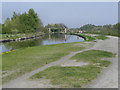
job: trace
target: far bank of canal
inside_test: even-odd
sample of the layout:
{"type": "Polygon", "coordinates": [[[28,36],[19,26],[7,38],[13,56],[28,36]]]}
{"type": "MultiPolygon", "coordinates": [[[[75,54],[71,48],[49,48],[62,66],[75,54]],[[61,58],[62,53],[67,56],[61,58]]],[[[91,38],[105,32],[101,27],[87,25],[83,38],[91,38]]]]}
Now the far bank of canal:
{"type": "Polygon", "coordinates": [[[9,51],[21,48],[30,47],[34,46],[47,45],[55,44],[66,43],[76,42],[80,42],[84,41],[84,38],[80,37],[81,36],[74,35],[60,34],[48,34],[50,35],[41,36],[43,37],[38,37],[33,39],[27,40],[18,41],[6,43],[2,43],[0,46],[1,50],[0,48],[0,53],[9,51]]]}

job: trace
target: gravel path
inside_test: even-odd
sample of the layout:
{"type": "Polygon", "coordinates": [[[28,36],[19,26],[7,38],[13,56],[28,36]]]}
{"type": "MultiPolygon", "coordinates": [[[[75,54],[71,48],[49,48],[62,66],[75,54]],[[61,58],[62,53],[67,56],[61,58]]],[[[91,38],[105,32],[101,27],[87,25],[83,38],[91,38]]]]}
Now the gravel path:
{"type": "Polygon", "coordinates": [[[117,54],[116,57],[108,59],[109,60],[112,62],[112,66],[111,64],[109,67],[102,71],[102,72],[98,77],[97,79],[92,81],[88,86],[85,87],[90,88],[118,88],[118,38],[117,37],[109,36],[110,39],[108,39],[103,41],[99,41],[96,43],[92,49],[103,50],[108,51],[114,53],[116,53],[117,54]]]}
{"type": "MultiPolygon", "coordinates": [[[[109,37],[111,39],[103,40],[105,41],[100,40],[97,42],[96,43],[93,47],[94,48],[86,49],[76,52],[73,52],[68,55],[63,57],[59,60],[55,62],[53,62],[42,67],[29,73],[27,73],[24,75],[3,85],[3,88],[47,88],[56,87],[58,86],[54,86],[50,84],[50,80],[30,80],[29,77],[35,74],[48,68],[49,67],[62,64],[64,62],[68,60],[73,56],[78,53],[89,50],[93,49],[98,50],[102,50],[109,51],[115,53],[117,53],[118,56],[118,49],[117,45],[119,44],[117,44],[118,38],[116,37],[111,37],[113,36],[109,37]]],[[[102,72],[96,80],[95,80],[89,85],[86,87],[95,88],[117,88],[118,86],[118,58],[116,57],[114,58],[112,58],[108,60],[112,61],[112,65],[110,66],[102,72]]]]}

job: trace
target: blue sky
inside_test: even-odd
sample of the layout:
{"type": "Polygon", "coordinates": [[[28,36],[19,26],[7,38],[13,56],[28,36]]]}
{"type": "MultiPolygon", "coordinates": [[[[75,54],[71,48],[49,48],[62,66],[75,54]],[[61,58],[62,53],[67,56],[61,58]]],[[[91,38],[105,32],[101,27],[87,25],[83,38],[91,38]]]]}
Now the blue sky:
{"type": "Polygon", "coordinates": [[[2,21],[4,22],[7,17],[12,17],[14,11],[18,13],[19,12],[21,13],[28,12],[29,9],[32,8],[36,11],[43,22],[44,25],[47,25],[48,23],[52,24],[57,23],[62,23],[66,24],[69,28],[72,28],[79,27],[86,24],[92,24],[99,25],[110,24],[114,24],[118,22],[118,3],[116,2],[6,2],[2,3],[2,21]]]}

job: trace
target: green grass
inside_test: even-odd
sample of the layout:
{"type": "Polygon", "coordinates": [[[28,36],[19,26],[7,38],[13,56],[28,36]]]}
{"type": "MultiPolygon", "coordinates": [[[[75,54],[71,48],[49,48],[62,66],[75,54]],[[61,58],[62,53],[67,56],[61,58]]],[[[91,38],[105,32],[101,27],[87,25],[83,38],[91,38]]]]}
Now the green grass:
{"type": "Polygon", "coordinates": [[[109,30],[111,31],[107,30],[96,31],[94,30],[89,30],[83,33],[85,33],[96,34],[107,35],[120,37],[120,32],[117,30],[109,30]]]}
{"type": "Polygon", "coordinates": [[[106,67],[110,65],[111,63],[110,61],[104,60],[100,60],[103,58],[108,57],[112,57],[115,55],[109,52],[98,50],[90,50],[77,54],[70,59],[76,59],[74,60],[81,61],[90,62],[90,64],[86,66],[80,67],[66,67],[54,66],[47,69],[43,71],[32,76],[31,79],[37,78],[38,79],[44,78],[46,79],[50,79],[52,84],[55,85],[61,85],[59,86],[63,88],[66,87],[68,88],[73,87],[82,87],[82,86],[87,84],[92,80],[96,78],[99,73],[100,73],[103,68],[101,67],[106,67]]]}
{"type": "Polygon", "coordinates": [[[95,38],[89,35],[83,34],[74,33],[73,35],[78,35],[79,36],[80,35],[87,38],[88,39],[84,41],[92,41],[97,40],[95,38]]]}
{"type": "Polygon", "coordinates": [[[103,58],[107,58],[115,56],[115,55],[110,52],[98,50],[90,50],[77,54],[70,59],[74,59],[78,61],[82,61],[89,62],[93,64],[98,63],[101,65],[99,66],[105,66],[106,68],[109,64],[110,65],[111,62],[106,60],[100,60],[103,58]]]}
{"type": "Polygon", "coordinates": [[[85,41],[92,41],[97,40],[95,38],[87,35],[84,36],[88,38],[89,39],[85,41]]]}
{"type": "Polygon", "coordinates": [[[97,40],[93,37],[88,35],[83,34],[79,34],[87,38],[88,40],[85,41],[92,41],[97,40]]]}
{"type": "Polygon", "coordinates": [[[50,79],[52,84],[56,85],[60,85],[61,88],[67,88],[76,87],[80,87],[85,84],[86,84],[95,78],[98,74],[99,72],[100,74],[101,68],[93,66],[94,65],[88,65],[90,66],[82,67],[66,67],[54,66],[47,69],[43,71],[32,76],[31,79],[37,78],[39,79],[43,78],[48,79],[50,79]]]}
{"type": "Polygon", "coordinates": [[[76,47],[74,44],[76,43],[68,43],[64,44],[58,44],[54,45],[38,46],[34,47],[22,48],[13,52],[7,54],[3,54],[2,57],[2,70],[5,71],[16,71],[12,74],[7,76],[8,77],[3,78],[3,82],[5,82],[17,77],[27,72],[29,72],[36,69],[41,67],[42,66],[43,66],[48,63],[55,61],[68,54],[71,52],[78,51],[84,49],[84,47],[80,46],[82,47],[76,47]]]}
{"type": "Polygon", "coordinates": [[[97,39],[104,40],[109,38],[103,35],[96,36],[97,39]]]}

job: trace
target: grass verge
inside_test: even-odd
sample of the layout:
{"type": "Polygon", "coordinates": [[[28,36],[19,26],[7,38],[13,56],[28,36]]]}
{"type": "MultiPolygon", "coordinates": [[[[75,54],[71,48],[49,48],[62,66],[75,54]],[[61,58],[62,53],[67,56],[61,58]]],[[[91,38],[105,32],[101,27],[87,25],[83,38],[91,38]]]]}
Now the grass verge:
{"type": "Polygon", "coordinates": [[[76,33],[71,35],[75,35],[86,38],[85,42],[86,41],[92,41],[97,40],[93,37],[85,34],[80,34],[76,33]]]}
{"type": "Polygon", "coordinates": [[[93,37],[88,35],[83,34],[79,34],[87,38],[86,42],[87,41],[92,41],[97,40],[93,37]]]}
{"type": "Polygon", "coordinates": [[[92,80],[96,78],[99,73],[100,73],[103,68],[101,67],[106,67],[111,64],[111,62],[106,60],[101,60],[101,58],[109,57],[113,57],[115,55],[109,52],[97,50],[89,50],[84,52],[83,52],[76,55],[71,58],[72,59],[76,59],[77,61],[81,61],[81,60],[83,61],[90,62],[90,64],[86,66],[80,67],[76,66],[78,67],[71,66],[73,67],[68,67],[54,66],[47,69],[43,71],[32,76],[31,79],[37,78],[38,79],[44,78],[46,79],[50,79],[52,84],[54,85],[58,85],[63,88],[68,88],[75,87],[79,88],[86,84],[87,84],[92,80]]]}
{"type": "Polygon", "coordinates": [[[97,69],[95,66],[91,65],[84,67],[66,67],[54,66],[47,69],[46,70],[36,74],[30,78],[32,78],[32,79],[36,78],[41,79],[39,78],[43,78],[45,77],[46,79],[50,79],[52,84],[56,85],[60,85],[62,89],[63,88],[69,88],[76,87],[80,87],[85,84],[92,80],[93,79],[97,76],[97,73],[100,73],[101,68],[97,67],[97,69]]]}
{"type": "Polygon", "coordinates": [[[110,52],[99,50],[90,50],[77,54],[70,59],[74,59],[78,61],[91,62],[89,63],[94,64],[105,67],[109,66],[111,62],[106,60],[100,60],[103,58],[107,58],[115,56],[115,55],[110,52]]]}
{"type": "Polygon", "coordinates": [[[109,38],[103,35],[96,36],[97,39],[104,40],[109,38]]]}
{"type": "MultiPolygon", "coordinates": [[[[76,47],[74,44],[76,43],[68,43],[64,44],[60,44],[52,45],[38,46],[34,47],[22,48],[13,52],[7,54],[3,54],[2,57],[2,70],[5,71],[13,71],[15,72],[11,74],[6,77],[3,78],[3,83],[13,79],[23,74],[31,71],[41,67],[41,66],[45,66],[44,65],[57,60],[66,55],[70,53],[71,52],[78,51],[84,49],[84,45],[82,48],[82,46],[80,47],[76,47]]],[[[82,43],[81,41],[80,43],[82,43]]]]}

